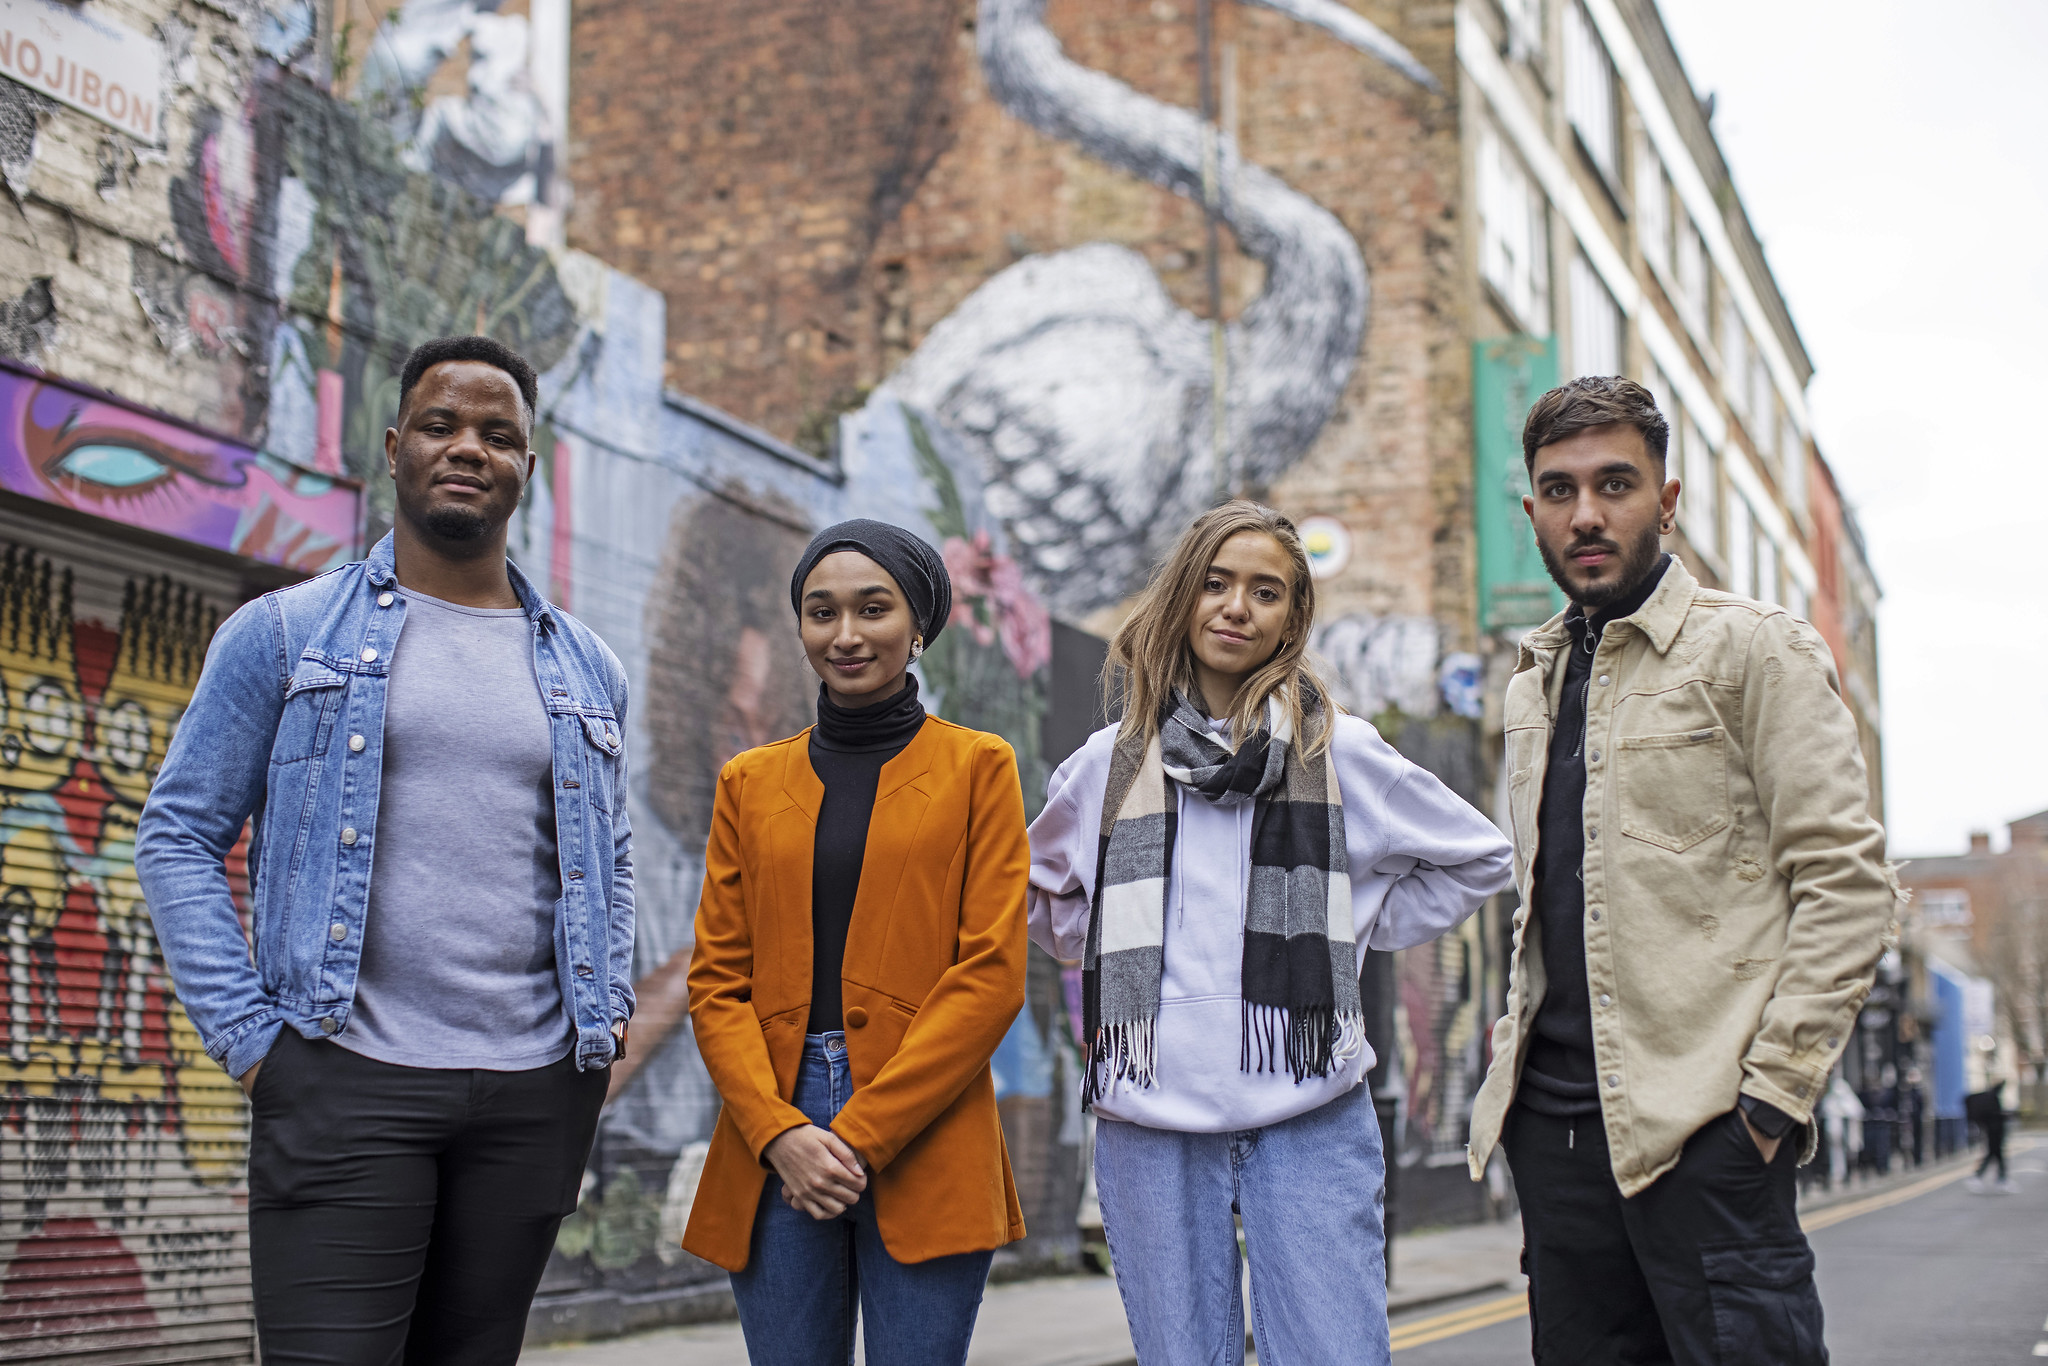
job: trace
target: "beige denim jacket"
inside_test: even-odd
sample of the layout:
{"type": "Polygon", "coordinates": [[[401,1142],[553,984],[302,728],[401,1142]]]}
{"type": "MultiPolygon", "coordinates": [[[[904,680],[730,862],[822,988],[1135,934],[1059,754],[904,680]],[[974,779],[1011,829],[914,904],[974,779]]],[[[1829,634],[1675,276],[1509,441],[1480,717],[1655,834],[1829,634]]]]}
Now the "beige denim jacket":
{"type": "MultiPolygon", "coordinates": [[[[1606,627],[1592,665],[1587,712],[1584,887],[1587,968],[1604,1127],[1621,1193],[1634,1196],[1676,1164],[1688,1136],[1750,1094],[1807,1123],[1807,1158],[1812,1151],[1811,1113],[1870,989],[1879,956],[1897,937],[1895,878],[1884,861],[1884,832],[1868,811],[1866,774],[1854,721],[1840,698],[1830,651],[1816,630],[1776,607],[1702,588],[1675,558],[1639,611],[1606,627]]],[[[1570,638],[1560,615],[1525,637],[1504,704],[1509,801],[1519,895],[1506,1012],[1493,1029],[1491,1067],[1473,1108],[1468,1158],[1473,1179],[1481,1179],[1511,1104],[1546,976],[1530,906],[1545,771],[1570,638]]]]}

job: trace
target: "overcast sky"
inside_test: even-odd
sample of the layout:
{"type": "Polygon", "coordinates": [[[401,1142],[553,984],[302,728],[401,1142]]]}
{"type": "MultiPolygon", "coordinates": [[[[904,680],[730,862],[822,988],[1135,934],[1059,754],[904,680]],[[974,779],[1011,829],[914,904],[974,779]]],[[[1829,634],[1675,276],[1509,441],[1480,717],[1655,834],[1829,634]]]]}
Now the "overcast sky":
{"type": "Polygon", "coordinates": [[[1714,130],[1817,370],[1809,394],[1821,447],[1858,512],[1884,595],[1880,631],[1888,820],[1894,857],[1961,851],[1971,829],[1990,829],[2048,806],[2048,441],[2043,425],[2048,382],[2048,8],[2041,0],[1948,0],[1939,6],[1873,0],[1659,0],[1696,90],[1718,94],[1714,130]]]}

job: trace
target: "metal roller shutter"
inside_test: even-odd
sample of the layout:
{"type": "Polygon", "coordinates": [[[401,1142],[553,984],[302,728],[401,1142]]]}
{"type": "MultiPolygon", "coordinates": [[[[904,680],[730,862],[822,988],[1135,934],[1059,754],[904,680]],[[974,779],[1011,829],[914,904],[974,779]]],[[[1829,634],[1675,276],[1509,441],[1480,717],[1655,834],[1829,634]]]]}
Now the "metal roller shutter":
{"type": "MultiPolygon", "coordinates": [[[[0,1000],[0,1361],[124,1363],[249,1362],[255,1358],[246,1216],[246,1109],[238,1087],[205,1054],[167,979],[133,867],[134,829],[145,793],[193,688],[211,631],[242,597],[235,576],[210,564],[118,542],[0,509],[0,1000]]],[[[246,918],[246,862],[238,848],[230,879],[246,918]]]]}

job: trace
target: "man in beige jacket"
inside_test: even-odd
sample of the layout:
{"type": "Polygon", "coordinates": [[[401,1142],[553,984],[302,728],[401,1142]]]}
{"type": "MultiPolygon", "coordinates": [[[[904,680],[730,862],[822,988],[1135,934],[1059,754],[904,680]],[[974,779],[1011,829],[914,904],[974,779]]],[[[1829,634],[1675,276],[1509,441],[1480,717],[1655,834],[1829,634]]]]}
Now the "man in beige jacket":
{"type": "Polygon", "coordinates": [[[1826,1362],[1811,1251],[1797,1222],[1793,1166],[1813,1150],[1812,1112],[1895,932],[1896,892],[1873,817],[1855,724],[1840,699],[1828,647],[1811,627],[1770,605],[1703,588],[1659,543],[1670,532],[1681,486],[1664,476],[1668,427],[1647,390],[1627,379],[1592,377],[1549,391],[1531,408],[1523,438],[1533,494],[1524,501],[1547,567],[1573,605],[1524,639],[1505,703],[1505,736],[1519,895],[1507,1012],[1493,1030],[1491,1068],[1474,1108],[1468,1160],[1478,1180],[1498,1142],[1504,1146],[1522,1205],[1537,1363],[1804,1366],[1826,1362]]]}

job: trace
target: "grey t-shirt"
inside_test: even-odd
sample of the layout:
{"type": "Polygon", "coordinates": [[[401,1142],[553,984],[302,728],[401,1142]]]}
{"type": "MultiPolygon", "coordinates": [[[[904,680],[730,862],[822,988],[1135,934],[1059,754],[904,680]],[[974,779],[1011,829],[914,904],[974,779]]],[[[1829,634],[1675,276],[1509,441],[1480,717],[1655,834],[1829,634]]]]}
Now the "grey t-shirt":
{"type": "Polygon", "coordinates": [[[391,657],[383,741],[382,783],[364,940],[352,1018],[335,1041],[367,1057],[412,1067],[522,1070],[546,1065],[564,1057],[574,1042],[562,1002],[554,944],[555,906],[561,895],[550,727],[535,671],[532,628],[522,609],[474,609],[403,590],[408,612],[391,657]]]}

